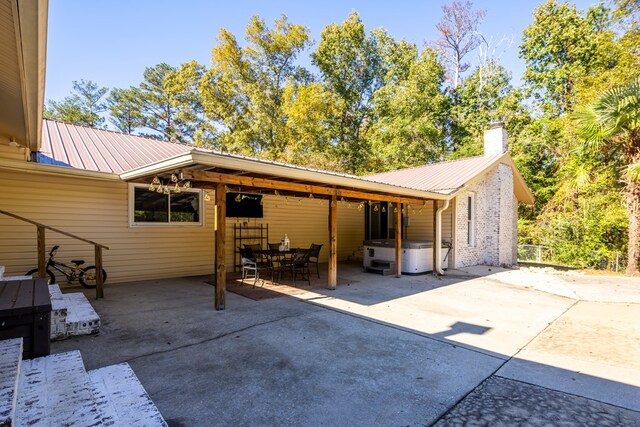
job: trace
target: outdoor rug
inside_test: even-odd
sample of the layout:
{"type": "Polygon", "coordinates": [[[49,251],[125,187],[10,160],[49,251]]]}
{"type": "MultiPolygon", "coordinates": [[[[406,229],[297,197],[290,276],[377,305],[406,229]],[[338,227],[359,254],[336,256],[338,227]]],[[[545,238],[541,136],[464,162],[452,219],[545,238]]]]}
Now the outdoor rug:
{"type": "MultiPolygon", "coordinates": [[[[227,280],[226,290],[241,296],[257,301],[285,296],[289,296],[301,294],[313,290],[326,289],[326,278],[311,277],[311,288],[307,281],[298,280],[295,287],[291,280],[284,280],[280,283],[273,283],[269,280],[264,280],[260,279],[254,288],[252,278],[246,280],[242,286],[240,278],[230,276],[227,280]]],[[[342,278],[338,277],[337,286],[345,286],[358,282],[357,280],[342,278]]],[[[209,285],[214,285],[214,281],[206,281],[209,285]]]]}

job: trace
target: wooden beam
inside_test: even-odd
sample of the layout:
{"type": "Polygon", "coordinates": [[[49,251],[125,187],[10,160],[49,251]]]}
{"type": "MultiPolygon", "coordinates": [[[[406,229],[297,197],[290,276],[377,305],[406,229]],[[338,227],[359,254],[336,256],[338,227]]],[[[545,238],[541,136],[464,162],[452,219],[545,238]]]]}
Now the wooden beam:
{"type": "Polygon", "coordinates": [[[46,248],[45,231],[45,227],[41,225],[37,225],[37,248],[38,270],[38,277],[43,278],[47,277],[46,270],[46,248]]]}
{"type": "Polygon", "coordinates": [[[397,206],[395,214],[396,227],[395,228],[395,253],[396,273],[396,277],[401,278],[402,260],[402,215],[400,206],[397,206]]]}
{"type": "Polygon", "coordinates": [[[102,248],[97,245],[94,246],[95,254],[96,278],[96,299],[104,298],[104,292],[103,283],[104,285],[103,269],[102,248]]]}
{"type": "Polygon", "coordinates": [[[330,253],[329,257],[328,276],[327,288],[335,291],[337,284],[337,204],[337,195],[332,195],[331,202],[329,205],[329,249],[330,253]]]}
{"type": "Polygon", "coordinates": [[[329,196],[345,197],[351,199],[379,201],[389,201],[394,203],[423,204],[425,199],[405,197],[345,189],[339,189],[315,185],[298,183],[238,175],[224,174],[215,172],[195,170],[183,170],[182,173],[185,178],[197,181],[203,181],[217,184],[234,185],[250,188],[272,189],[282,191],[290,191],[299,193],[329,196]]]}
{"type": "Polygon", "coordinates": [[[215,294],[215,300],[214,304],[216,310],[225,310],[226,277],[226,256],[225,252],[226,244],[225,234],[226,228],[226,195],[223,183],[216,186],[215,197],[216,204],[215,207],[215,294]]]}

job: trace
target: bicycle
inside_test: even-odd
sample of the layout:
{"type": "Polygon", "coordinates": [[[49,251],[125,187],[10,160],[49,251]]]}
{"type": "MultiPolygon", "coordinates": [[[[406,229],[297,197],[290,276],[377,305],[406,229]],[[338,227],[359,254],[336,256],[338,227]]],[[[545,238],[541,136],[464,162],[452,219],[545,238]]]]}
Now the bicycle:
{"type": "MultiPolygon", "coordinates": [[[[94,265],[83,268],[79,266],[84,264],[84,260],[71,260],[70,263],[62,263],[53,259],[60,246],[56,245],[51,250],[49,253],[49,258],[46,265],[46,271],[49,277],[49,283],[56,283],[55,275],[51,269],[56,270],[65,275],[69,284],[77,279],[83,287],[91,289],[97,287],[97,279],[96,268],[94,265]]],[[[36,267],[25,274],[28,276],[38,273],[38,269],[36,267]]],[[[104,268],[102,271],[103,283],[106,282],[107,274],[104,268]]]]}

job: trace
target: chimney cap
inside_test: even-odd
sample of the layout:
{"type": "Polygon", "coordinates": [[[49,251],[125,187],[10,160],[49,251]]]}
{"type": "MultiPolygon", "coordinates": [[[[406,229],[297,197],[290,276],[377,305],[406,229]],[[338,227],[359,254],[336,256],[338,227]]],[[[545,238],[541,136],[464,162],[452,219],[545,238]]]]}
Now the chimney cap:
{"type": "Polygon", "coordinates": [[[489,127],[489,129],[505,128],[505,124],[504,120],[500,119],[501,120],[495,120],[490,122],[489,127]]]}

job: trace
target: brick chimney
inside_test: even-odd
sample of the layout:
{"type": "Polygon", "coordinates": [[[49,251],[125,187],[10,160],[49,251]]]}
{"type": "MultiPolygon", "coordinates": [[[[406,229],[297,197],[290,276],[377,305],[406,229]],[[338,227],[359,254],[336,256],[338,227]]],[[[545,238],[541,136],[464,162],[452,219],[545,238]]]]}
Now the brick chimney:
{"type": "Polygon", "coordinates": [[[508,141],[507,132],[503,121],[497,121],[491,123],[488,130],[484,131],[484,155],[489,156],[497,154],[502,154],[508,151],[508,141]]]}

